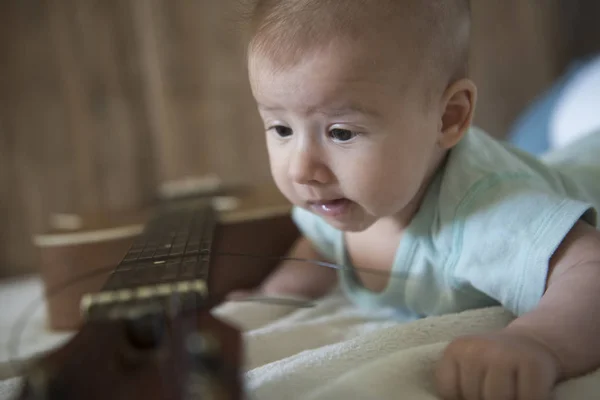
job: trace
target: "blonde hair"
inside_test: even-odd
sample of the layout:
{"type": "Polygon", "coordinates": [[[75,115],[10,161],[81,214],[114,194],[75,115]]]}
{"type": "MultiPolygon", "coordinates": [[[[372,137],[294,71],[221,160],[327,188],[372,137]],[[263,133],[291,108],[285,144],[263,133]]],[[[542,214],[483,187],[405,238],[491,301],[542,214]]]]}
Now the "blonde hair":
{"type": "Polygon", "coordinates": [[[251,39],[247,50],[251,53],[267,57],[281,67],[295,65],[308,51],[324,46],[338,37],[374,46],[380,43],[398,55],[398,59],[410,59],[414,64],[412,68],[422,73],[428,74],[427,79],[439,80],[440,85],[446,85],[452,81],[466,76],[470,35],[470,9],[468,0],[253,0],[248,16],[251,39]]]}

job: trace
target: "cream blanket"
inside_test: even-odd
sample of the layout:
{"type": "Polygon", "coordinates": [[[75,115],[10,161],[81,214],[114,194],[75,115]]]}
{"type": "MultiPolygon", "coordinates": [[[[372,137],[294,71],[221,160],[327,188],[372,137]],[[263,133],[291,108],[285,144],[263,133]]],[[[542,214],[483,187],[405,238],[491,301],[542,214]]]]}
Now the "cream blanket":
{"type": "MultiPolygon", "coordinates": [[[[297,399],[305,400],[346,399],[383,399],[437,400],[432,377],[433,366],[448,342],[457,336],[485,332],[501,328],[511,321],[512,315],[498,307],[470,311],[458,314],[430,318],[403,324],[391,322],[385,311],[375,314],[362,312],[351,306],[340,293],[336,292],[320,301],[315,308],[296,310],[281,306],[268,306],[257,304],[229,303],[216,310],[217,314],[238,324],[246,331],[247,367],[247,388],[253,400],[297,399]]],[[[559,385],[556,391],[556,400],[586,400],[600,398],[600,371],[559,385]]]]}
{"type": "MultiPolygon", "coordinates": [[[[227,303],[215,310],[215,314],[243,328],[245,332],[247,377],[246,388],[249,399],[256,400],[392,399],[437,400],[432,379],[432,368],[447,342],[459,335],[484,332],[500,328],[511,320],[511,315],[499,308],[489,308],[440,317],[433,317],[405,324],[393,323],[385,310],[374,314],[360,311],[350,305],[338,291],[321,300],[315,308],[301,309],[285,306],[250,303],[227,303]]],[[[600,371],[562,384],[557,389],[557,400],[586,400],[600,398],[600,371]]],[[[35,347],[52,342],[56,343],[58,338],[44,330],[43,314],[37,314],[25,339],[25,348],[32,352],[35,347]]],[[[0,381],[0,399],[8,399],[16,387],[17,379],[0,381]]],[[[26,290],[17,290],[21,299],[38,295],[39,285],[29,282],[26,290]]],[[[9,322],[5,315],[0,320],[3,324],[0,338],[5,339],[9,322]]]]}

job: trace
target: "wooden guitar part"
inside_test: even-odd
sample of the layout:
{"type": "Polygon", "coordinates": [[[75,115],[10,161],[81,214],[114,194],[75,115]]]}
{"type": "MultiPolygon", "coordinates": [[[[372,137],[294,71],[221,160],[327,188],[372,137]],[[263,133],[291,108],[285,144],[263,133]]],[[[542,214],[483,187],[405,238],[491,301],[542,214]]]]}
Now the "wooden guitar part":
{"type": "Polygon", "coordinates": [[[236,329],[212,317],[208,311],[183,314],[170,321],[166,315],[154,315],[158,320],[154,341],[146,341],[143,346],[133,338],[129,320],[89,322],[63,347],[45,357],[30,370],[19,400],[77,400],[81,399],[98,400],[112,399],[117,400],[207,399],[222,400],[239,400],[243,398],[241,370],[241,336],[236,329]]]}
{"type": "Polygon", "coordinates": [[[215,305],[223,301],[225,296],[234,290],[256,288],[272,272],[279,262],[277,257],[286,255],[289,250],[299,236],[299,231],[288,214],[282,214],[253,219],[245,219],[237,221],[225,221],[217,225],[213,245],[214,254],[211,258],[211,272],[209,276],[208,284],[211,289],[211,295],[215,305]],[[247,257],[242,255],[253,255],[247,257]]]}
{"type": "Polygon", "coordinates": [[[34,237],[34,242],[40,251],[41,264],[40,272],[44,287],[49,329],[59,331],[70,331],[81,327],[80,301],[84,294],[99,291],[105,283],[109,274],[123,258],[137,236],[142,232],[144,222],[150,217],[140,212],[112,214],[101,213],[87,214],[82,218],[82,225],[76,229],[68,231],[54,229],[34,237]]]}
{"type": "MultiPolygon", "coordinates": [[[[60,331],[71,331],[81,328],[80,302],[84,294],[98,292],[106,282],[113,269],[119,264],[149,221],[158,211],[154,207],[143,211],[87,214],[82,217],[83,225],[72,231],[52,230],[33,238],[41,254],[41,273],[46,291],[46,302],[50,329],[60,331]]],[[[236,289],[247,289],[257,286],[273,269],[278,262],[272,257],[284,256],[300,233],[289,216],[290,205],[273,185],[249,189],[230,190],[226,196],[205,196],[217,210],[217,219],[213,238],[211,264],[211,274],[208,278],[215,303],[221,302],[227,293],[236,289]],[[257,257],[232,256],[227,254],[249,254],[257,257]]]]}
{"type": "Polygon", "coordinates": [[[289,216],[289,207],[276,206],[257,195],[249,196],[246,206],[217,210],[218,206],[210,197],[172,201],[157,208],[145,224],[143,232],[135,237],[123,258],[106,276],[101,289],[84,293],[80,305],[83,319],[77,323],[82,327],[67,344],[41,358],[28,372],[20,399],[66,400],[71,399],[196,399],[237,400],[242,398],[242,355],[241,334],[237,328],[215,318],[210,312],[231,290],[252,288],[261,283],[277,264],[277,257],[285,254],[299,235],[289,216]],[[262,204],[262,208],[251,207],[253,203],[262,204]]]}

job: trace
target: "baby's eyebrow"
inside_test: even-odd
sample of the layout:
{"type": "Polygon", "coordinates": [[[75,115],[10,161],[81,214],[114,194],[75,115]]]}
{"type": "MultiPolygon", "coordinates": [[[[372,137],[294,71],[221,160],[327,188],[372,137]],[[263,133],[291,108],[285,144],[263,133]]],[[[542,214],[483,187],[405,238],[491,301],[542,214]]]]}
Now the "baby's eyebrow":
{"type": "MultiPolygon", "coordinates": [[[[342,104],[329,106],[325,105],[309,107],[304,110],[304,113],[308,115],[317,113],[335,117],[352,114],[362,114],[377,117],[381,115],[376,109],[362,105],[364,104],[354,103],[346,103],[342,104]]],[[[259,104],[258,106],[261,110],[268,111],[282,111],[283,107],[271,107],[259,104]]]]}
{"type": "Polygon", "coordinates": [[[309,110],[309,112],[319,113],[332,116],[339,116],[353,114],[361,114],[373,116],[380,116],[380,113],[376,109],[357,103],[348,103],[334,106],[327,106],[315,107],[309,110]]]}
{"type": "Polygon", "coordinates": [[[259,104],[257,105],[260,110],[269,111],[282,111],[283,109],[283,107],[274,107],[266,106],[262,104],[259,104]]]}

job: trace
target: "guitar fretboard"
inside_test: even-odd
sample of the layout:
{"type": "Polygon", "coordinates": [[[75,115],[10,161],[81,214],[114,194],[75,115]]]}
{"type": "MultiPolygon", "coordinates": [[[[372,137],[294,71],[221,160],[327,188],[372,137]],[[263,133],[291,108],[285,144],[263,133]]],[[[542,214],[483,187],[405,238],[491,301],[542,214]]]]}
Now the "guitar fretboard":
{"type": "Polygon", "coordinates": [[[123,313],[131,312],[132,307],[160,303],[162,308],[171,307],[166,304],[176,300],[195,308],[208,294],[206,282],[208,278],[211,246],[217,218],[216,213],[209,202],[204,199],[179,205],[171,205],[162,209],[146,226],[141,235],[136,239],[123,259],[111,274],[100,292],[89,294],[83,297],[81,305],[83,313],[89,318],[102,318],[119,317],[123,313]]]}
{"type": "Polygon", "coordinates": [[[173,207],[162,212],[148,223],[142,235],[135,241],[122,261],[111,274],[102,291],[108,291],[194,280],[207,280],[209,257],[216,221],[216,217],[213,209],[208,203],[201,203],[197,207],[177,208],[173,207]]]}

